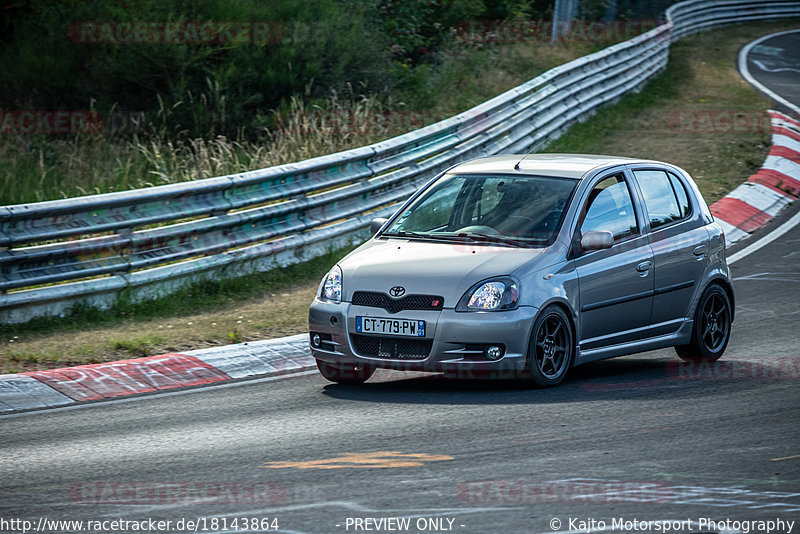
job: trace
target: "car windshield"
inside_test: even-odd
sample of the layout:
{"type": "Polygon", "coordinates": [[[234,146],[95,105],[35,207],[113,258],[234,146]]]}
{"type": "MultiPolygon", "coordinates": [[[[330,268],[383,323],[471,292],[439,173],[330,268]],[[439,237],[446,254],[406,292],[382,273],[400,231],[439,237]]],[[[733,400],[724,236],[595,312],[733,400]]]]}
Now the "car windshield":
{"type": "Polygon", "coordinates": [[[554,240],[570,198],[578,182],[570,179],[534,176],[478,175],[453,175],[443,176],[422,193],[418,198],[394,219],[390,227],[381,235],[433,239],[459,239],[504,244],[511,246],[545,246],[551,244],[554,240]]]}

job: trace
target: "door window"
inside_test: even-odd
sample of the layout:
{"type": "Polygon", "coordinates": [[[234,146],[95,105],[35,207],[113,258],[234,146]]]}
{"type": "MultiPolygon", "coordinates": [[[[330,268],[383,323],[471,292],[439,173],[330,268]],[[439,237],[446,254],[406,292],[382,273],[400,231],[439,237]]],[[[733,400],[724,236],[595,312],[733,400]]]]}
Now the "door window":
{"type": "Polygon", "coordinates": [[[689,208],[687,195],[682,185],[676,178],[669,176],[666,172],[658,170],[641,170],[633,172],[642,191],[651,229],[656,229],[684,218],[688,213],[689,208]]]}
{"type": "Polygon", "coordinates": [[[582,235],[589,231],[611,231],[616,241],[638,233],[638,228],[630,192],[622,176],[616,175],[606,178],[597,183],[592,190],[579,228],[582,235]]]}

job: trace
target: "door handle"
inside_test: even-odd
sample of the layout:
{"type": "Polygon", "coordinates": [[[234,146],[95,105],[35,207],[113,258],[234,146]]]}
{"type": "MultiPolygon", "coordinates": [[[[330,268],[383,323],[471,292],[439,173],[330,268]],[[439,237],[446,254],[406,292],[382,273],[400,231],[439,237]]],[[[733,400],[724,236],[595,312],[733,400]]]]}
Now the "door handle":
{"type": "Polygon", "coordinates": [[[705,245],[701,245],[694,248],[693,253],[696,256],[701,256],[705,254],[706,250],[706,246],[705,245]]]}
{"type": "Polygon", "coordinates": [[[649,271],[652,266],[652,262],[650,261],[645,261],[637,265],[636,270],[641,273],[645,273],[645,272],[649,271]]]}

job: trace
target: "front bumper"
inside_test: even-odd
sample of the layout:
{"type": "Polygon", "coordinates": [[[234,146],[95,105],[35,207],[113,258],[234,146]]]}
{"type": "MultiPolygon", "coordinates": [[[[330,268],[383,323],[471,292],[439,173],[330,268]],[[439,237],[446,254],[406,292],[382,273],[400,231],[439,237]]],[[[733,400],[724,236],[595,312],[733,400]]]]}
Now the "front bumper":
{"type": "Polygon", "coordinates": [[[392,314],[380,308],[353,305],[346,302],[337,304],[315,299],[309,310],[309,330],[312,335],[319,334],[322,342],[319,347],[310,346],[313,355],[316,359],[333,363],[360,363],[376,367],[402,370],[440,372],[462,378],[504,375],[513,376],[524,369],[532,326],[538,309],[533,307],[522,306],[514,310],[497,312],[457,312],[452,309],[433,311],[408,310],[392,314]],[[397,337],[356,333],[356,316],[411,319],[426,321],[425,336],[417,338],[397,337]],[[427,356],[399,357],[369,355],[358,349],[364,346],[365,337],[382,338],[387,342],[412,340],[430,348],[427,356]],[[485,355],[484,348],[492,345],[504,347],[503,356],[496,360],[491,360],[485,355]]]}

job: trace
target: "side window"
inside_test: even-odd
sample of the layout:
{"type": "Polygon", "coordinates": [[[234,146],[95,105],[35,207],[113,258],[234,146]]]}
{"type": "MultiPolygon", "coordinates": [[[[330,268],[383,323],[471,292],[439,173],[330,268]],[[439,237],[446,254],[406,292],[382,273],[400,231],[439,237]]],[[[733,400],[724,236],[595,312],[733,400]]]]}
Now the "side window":
{"type": "Polygon", "coordinates": [[[677,197],[679,206],[681,211],[681,217],[687,217],[691,211],[686,190],[682,182],[675,176],[673,174],[669,174],[669,178],[674,191],[677,197]]]}
{"type": "Polygon", "coordinates": [[[639,232],[630,193],[621,175],[616,175],[604,179],[594,186],[590,193],[587,205],[584,209],[584,213],[580,226],[581,236],[589,231],[611,231],[616,241],[639,232]]]}
{"type": "Polygon", "coordinates": [[[658,170],[642,170],[634,172],[643,194],[646,209],[649,217],[651,229],[655,229],[681,219],[688,213],[688,201],[685,190],[679,182],[674,183],[666,172],[658,170]],[[679,202],[679,197],[682,193],[683,202],[679,202]]]}

